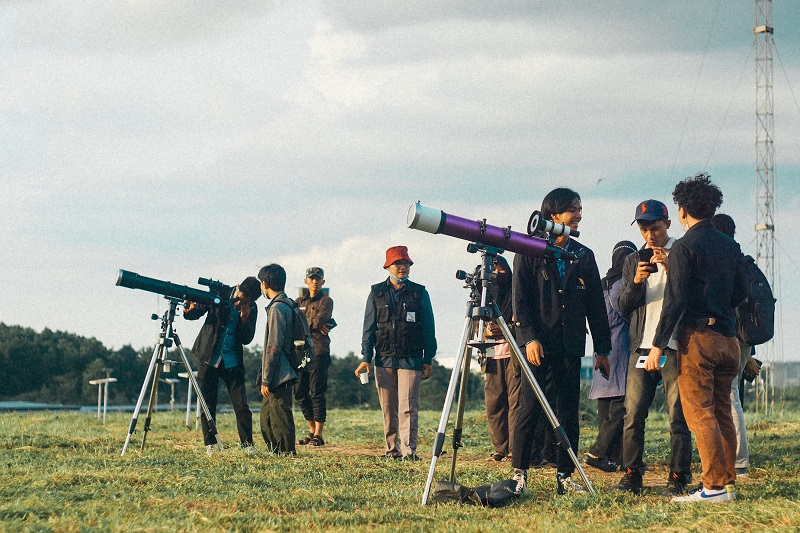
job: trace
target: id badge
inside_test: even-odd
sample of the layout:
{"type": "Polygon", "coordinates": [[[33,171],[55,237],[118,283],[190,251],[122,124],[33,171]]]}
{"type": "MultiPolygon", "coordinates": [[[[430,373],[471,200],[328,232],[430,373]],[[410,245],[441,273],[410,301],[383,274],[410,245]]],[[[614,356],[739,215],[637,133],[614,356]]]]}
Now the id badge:
{"type": "Polygon", "coordinates": [[[409,322],[416,322],[416,312],[407,312],[406,315],[406,321],[409,322]]]}

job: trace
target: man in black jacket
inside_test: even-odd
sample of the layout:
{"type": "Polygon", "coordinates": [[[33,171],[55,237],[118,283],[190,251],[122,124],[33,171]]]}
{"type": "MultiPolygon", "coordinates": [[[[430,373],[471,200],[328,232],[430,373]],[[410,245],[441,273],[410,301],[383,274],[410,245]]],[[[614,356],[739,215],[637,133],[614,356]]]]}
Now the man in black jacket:
{"type": "Polygon", "coordinates": [[[406,246],[397,246],[387,249],[384,267],[390,274],[385,281],[372,286],[366,305],[362,341],[362,361],[355,371],[356,376],[369,371],[369,365],[374,355],[375,365],[375,375],[383,416],[386,447],[385,457],[415,461],[419,459],[416,453],[418,429],[419,388],[421,381],[430,377],[432,372],[431,364],[437,348],[433,313],[429,295],[424,286],[414,283],[408,279],[412,263],[406,246]]]}
{"type": "MultiPolygon", "coordinates": [[[[247,400],[245,386],[245,371],[243,361],[243,346],[251,342],[256,331],[257,309],[255,302],[261,294],[259,281],[254,277],[249,277],[234,288],[223,286],[220,295],[230,299],[230,305],[211,306],[188,301],[184,303],[184,318],[195,321],[207,313],[207,317],[191,351],[199,359],[198,376],[199,386],[211,415],[215,419],[218,396],[219,380],[222,379],[226,386],[235,412],[238,432],[242,447],[249,453],[254,453],[252,438],[252,415],[247,400]]],[[[204,442],[209,456],[213,453],[214,438],[210,435],[207,420],[204,412],[201,418],[204,442]]]]}
{"type": "Polygon", "coordinates": [[[715,229],[710,219],[722,202],[722,193],[705,173],[677,183],[672,196],[678,207],[678,218],[687,233],[673,245],[667,264],[668,275],[661,315],[645,368],[651,371],[655,368],[674,331],[678,328],[679,364],[678,382],[684,414],[688,425],[695,436],[702,467],[702,488],[672,499],[678,502],[724,503],[734,499],[736,439],[730,404],[731,385],[738,372],[740,351],[736,336],[734,308],[741,302],[745,294],[744,282],[738,267],[742,254],[739,246],[734,240],[715,229]]]}
{"type": "MultiPolygon", "coordinates": [[[[526,358],[538,383],[545,389],[548,381],[553,383],[553,397],[548,399],[570,442],[573,452],[577,453],[579,437],[580,358],[585,355],[586,325],[588,320],[597,357],[596,366],[608,372],[608,354],[611,348],[610,331],[598,268],[592,251],[569,237],[559,236],[554,244],[578,255],[579,259],[551,261],[519,254],[515,256],[513,283],[513,309],[518,344],[525,349],[526,358]]],[[[522,379],[513,448],[512,461],[518,494],[525,489],[536,420],[542,416],[542,409],[527,379],[522,379]]],[[[579,195],[570,189],[559,188],[550,192],[542,201],[542,217],[576,230],[582,217],[582,207],[579,195]]],[[[586,490],[571,479],[574,466],[567,451],[560,446],[557,451],[557,493],[582,492],[586,490]]]]}

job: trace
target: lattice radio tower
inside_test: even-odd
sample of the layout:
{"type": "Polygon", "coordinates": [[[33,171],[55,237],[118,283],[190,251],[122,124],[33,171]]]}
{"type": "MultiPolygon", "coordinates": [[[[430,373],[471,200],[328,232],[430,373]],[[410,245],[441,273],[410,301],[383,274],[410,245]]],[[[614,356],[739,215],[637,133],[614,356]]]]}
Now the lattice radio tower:
{"type": "MultiPolygon", "coordinates": [[[[756,188],[757,218],[755,227],[756,235],[756,261],[775,290],[774,224],[774,147],[773,142],[774,126],[773,73],[773,19],[772,0],[755,0],[754,42],[756,73],[756,188]]],[[[774,406],[774,340],[758,347],[759,353],[765,362],[763,379],[764,388],[756,387],[756,408],[767,411],[774,406]]]]}

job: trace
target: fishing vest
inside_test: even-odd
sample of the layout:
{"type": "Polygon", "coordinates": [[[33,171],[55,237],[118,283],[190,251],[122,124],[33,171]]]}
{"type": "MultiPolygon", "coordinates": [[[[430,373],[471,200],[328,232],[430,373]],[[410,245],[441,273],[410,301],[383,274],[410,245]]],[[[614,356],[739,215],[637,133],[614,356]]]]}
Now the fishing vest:
{"type": "Polygon", "coordinates": [[[423,358],[424,338],[422,309],[421,300],[424,287],[410,281],[399,291],[396,306],[392,309],[389,292],[393,290],[386,281],[372,286],[372,290],[376,307],[376,336],[375,351],[377,357],[390,357],[423,358]]]}

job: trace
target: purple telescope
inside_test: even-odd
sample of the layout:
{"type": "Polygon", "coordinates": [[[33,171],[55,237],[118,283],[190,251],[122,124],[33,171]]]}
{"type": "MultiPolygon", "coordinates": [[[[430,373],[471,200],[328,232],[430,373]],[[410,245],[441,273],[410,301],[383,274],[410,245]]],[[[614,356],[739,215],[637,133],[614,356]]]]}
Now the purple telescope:
{"type": "Polygon", "coordinates": [[[485,220],[481,221],[470,220],[445,213],[443,211],[425,206],[418,202],[410,206],[407,215],[407,223],[409,228],[436,234],[443,234],[461,239],[495,247],[517,253],[534,257],[561,259],[576,259],[576,255],[568,252],[544,239],[527,235],[513,231],[509,227],[504,228],[488,225],[485,220]]]}

